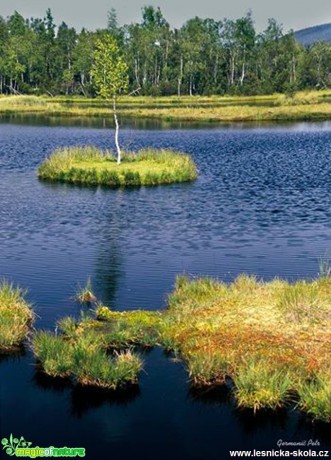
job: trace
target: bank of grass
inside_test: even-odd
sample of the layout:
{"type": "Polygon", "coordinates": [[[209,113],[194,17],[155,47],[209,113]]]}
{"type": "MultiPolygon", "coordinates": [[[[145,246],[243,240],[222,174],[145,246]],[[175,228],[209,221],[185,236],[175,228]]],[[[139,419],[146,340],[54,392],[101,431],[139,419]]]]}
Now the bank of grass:
{"type": "MultiPolygon", "coordinates": [[[[263,96],[201,96],[143,97],[125,96],[119,99],[118,105],[120,116],[137,118],[156,119],[172,121],[223,122],[240,121],[323,120],[331,118],[331,104],[327,102],[331,95],[331,91],[307,91],[297,93],[292,96],[275,94],[263,96]]],[[[0,114],[43,114],[48,116],[97,117],[112,117],[112,108],[108,102],[97,98],[93,99],[78,97],[58,97],[54,98],[39,96],[1,96],[0,101],[0,114]]]]}
{"type": "Polygon", "coordinates": [[[207,278],[191,280],[185,277],[178,277],[174,291],[169,297],[169,307],[163,312],[136,311],[114,312],[100,305],[96,310],[96,319],[86,319],[73,325],[73,319],[62,328],[69,338],[72,334],[80,336],[92,331],[99,334],[108,346],[117,347],[140,345],[148,346],[159,345],[173,351],[185,361],[192,385],[197,387],[223,385],[230,378],[233,383],[233,393],[239,407],[250,408],[255,411],[264,408],[275,409],[290,403],[295,405],[316,419],[331,422],[331,366],[330,362],[331,348],[331,278],[322,277],[312,281],[299,281],[293,284],[277,279],[270,282],[259,281],[254,277],[241,275],[231,285],[207,278]]]}
{"type": "Polygon", "coordinates": [[[124,153],[122,163],[118,165],[114,156],[108,151],[103,151],[92,146],[68,147],[57,150],[41,164],[38,170],[39,179],[89,185],[102,185],[111,187],[132,186],[147,186],[191,181],[197,178],[197,169],[192,159],[188,155],[170,150],[144,149],[137,153],[124,153]]]}
{"type": "Polygon", "coordinates": [[[139,356],[133,353],[129,350],[114,352],[110,357],[107,353],[107,345],[103,336],[93,331],[82,334],[69,337],[64,335],[55,335],[45,331],[41,331],[36,333],[33,339],[32,344],[35,355],[46,374],[53,377],[70,378],[75,382],[84,386],[93,386],[106,389],[117,389],[128,384],[137,383],[138,375],[142,368],[142,362],[139,356]]]}
{"type": "Polygon", "coordinates": [[[0,282],[0,351],[9,351],[14,349],[20,345],[26,336],[33,319],[33,313],[29,305],[25,299],[25,292],[20,288],[4,280],[0,282]]]}

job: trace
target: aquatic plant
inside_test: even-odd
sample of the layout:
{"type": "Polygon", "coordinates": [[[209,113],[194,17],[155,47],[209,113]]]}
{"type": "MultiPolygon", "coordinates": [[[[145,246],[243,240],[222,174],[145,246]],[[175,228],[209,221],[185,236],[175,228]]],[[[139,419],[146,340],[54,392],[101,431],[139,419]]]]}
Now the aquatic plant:
{"type": "Polygon", "coordinates": [[[34,316],[30,305],[26,302],[25,298],[26,292],[19,287],[17,287],[5,280],[0,281],[0,350],[10,350],[16,346],[20,345],[29,332],[29,328],[34,318],[34,316]]]}
{"type": "Polygon", "coordinates": [[[252,408],[255,412],[261,408],[276,409],[284,404],[291,388],[292,384],[290,377],[285,369],[277,369],[272,367],[265,361],[251,358],[239,367],[234,377],[235,391],[235,396],[239,407],[252,408]]]}
{"type": "Polygon", "coordinates": [[[32,344],[34,353],[38,360],[41,364],[46,374],[47,374],[53,377],[67,377],[71,375],[72,369],[72,349],[68,342],[64,341],[62,337],[50,333],[45,331],[39,331],[34,334],[32,344]]]}
{"type": "Polygon", "coordinates": [[[243,274],[228,284],[207,277],[194,279],[179,275],[174,290],[169,296],[167,309],[163,311],[150,311],[140,310],[116,312],[102,305],[96,307],[95,318],[86,317],[78,321],[68,318],[61,321],[57,327],[65,334],[60,338],[72,352],[71,374],[78,382],[111,388],[121,384],[117,372],[124,367],[132,382],[136,379],[140,361],[130,358],[120,358],[129,364],[120,367],[115,355],[108,357],[107,350],[127,351],[128,347],[160,345],[173,352],[186,363],[192,387],[198,387],[223,385],[230,382],[238,407],[246,407],[256,411],[263,408],[274,409],[293,401],[296,394],[297,407],[320,420],[329,421],[331,417],[330,392],[331,385],[329,357],[331,353],[330,329],[331,313],[331,277],[321,277],[311,281],[299,281],[292,283],[278,279],[268,282],[243,274]]]}
{"type": "Polygon", "coordinates": [[[142,368],[142,361],[140,357],[128,350],[116,352],[111,356],[106,353],[107,344],[103,335],[93,330],[85,331],[80,331],[73,335],[73,326],[72,319],[61,321],[61,327],[70,332],[70,336],[66,335],[56,335],[43,331],[36,332],[32,341],[32,347],[35,355],[40,365],[46,374],[53,377],[70,378],[79,384],[99,387],[109,389],[115,389],[129,383],[136,383],[138,375],[142,368]]]}
{"type": "Polygon", "coordinates": [[[97,299],[93,292],[92,283],[90,276],[89,278],[88,276],[85,286],[79,286],[77,291],[76,294],[76,300],[81,303],[88,303],[95,302],[97,299]]]}
{"type": "Polygon", "coordinates": [[[330,381],[331,379],[330,372],[324,374],[318,373],[314,378],[309,381],[305,381],[300,384],[298,388],[300,399],[298,406],[309,414],[314,418],[326,422],[331,422],[331,388],[330,381]]]}

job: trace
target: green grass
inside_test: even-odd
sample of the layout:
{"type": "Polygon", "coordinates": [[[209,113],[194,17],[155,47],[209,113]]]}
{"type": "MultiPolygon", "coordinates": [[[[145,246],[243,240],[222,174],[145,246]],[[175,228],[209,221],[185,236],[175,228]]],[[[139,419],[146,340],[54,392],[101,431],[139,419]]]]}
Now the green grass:
{"type": "Polygon", "coordinates": [[[108,150],[104,152],[91,146],[58,149],[41,164],[38,170],[39,179],[89,185],[102,185],[111,187],[132,186],[146,186],[191,181],[197,178],[197,169],[191,158],[185,154],[168,150],[144,149],[137,153],[124,153],[122,162],[119,166],[108,150]]]}
{"type": "Polygon", "coordinates": [[[151,311],[139,310],[116,312],[100,305],[96,307],[94,318],[85,317],[80,320],[65,318],[58,323],[58,329],[62,333],[58,337],[43,333],[37,334],[34,340],[34,351],[48,374],[56,376],[70,376],[81,384],[90,384],[111,389],[128,381],[136,381],[142,362],[129,350],[138,346],[161,346],[172,351],[185,362],[192,387],[214,387],[232,381],[233,395],[239,408],[245,407],[256,411],[264,408],[275,409],[295,402],[298,408],[318,420],[331,422],[331,369],[330,365],[331,345],[330,335],[331,317],[331,277],[323,276],[311,281],[298,281],[292,284],[280,279],[264,282],[252,276],[240,275],[231,285],[209,278],[190,279],[184,276],[178,277],[174,291],[169,295],[167,309],[163,311],[151,311]],[[109,349],[118,351],[111,358],[106,354],[109,349]]]}
{"type": "Polygon", "coordinates": [[[163,333],[168,345],[178,351],[187,364],[193,385],[209,385],[222,384],[227,376],[234,381],[235,389],[234,393],[239,407],[249,407],[255,410],[262,408],[275,408],[287,403],[289,394],[295,392],[300,393],[317,373],[325,384],[318,391],[313,387],[319,411],[311,409],[311,404],[302,400],[299,406],[317,418],[331,421],[331,407],[325,390],[331,386],[329,357],[331,353],[330,328],[331,324],[331,278],[322,277],[310,282],[300,281],[292,284],[278,279],[267,283],[242,274],[233,283],[228,285],[207,278],[194,280],[181,277],[177,280],[176,290],[169,296],[169,309],[166,314],[167,325],[163,333]]]}
{"type": "Polygon", "coordinates": [[[34,316],[30,306],[25,299],[25,291],[4,280],[0,282],[0,350],[8,351],[20,345],[29,332],[29,328],[33,320],[34,316]]]}
{"type": "MultiPolygon", "coordinates": [[[[129,350],[116,352],[110,357],[106,351],[107,345],[103,336],[93,331],[88,331],[83,334],[71,334],[70,338],[65,335],[54,335],[48,332],[40,331],[35,334],[32,343],[34,353],[45,373],[53,377],[70,378],[75,382],[84,386],[93,386],[108,389],[116,389],[129,383],[137,383],[138,375],[142,368],[142,362],[140,358],[129,350]]],[[[68,325],[68,322],[62,322],[62,326],[68,325]]]]}
{"type": "Polygon", "coordinates": [[[53,377],[67,377],[71,375],[72,363],[72,353],[71,349],[65,341],[61,337],[53,335],[44,331],[39,331],[34,335],[33,342],[33,347],[35,355],[42,364],[44,371],[49,375],[53,377]]]}
{"type": "Polygon", "coordinates": [[[331,378],[330,373],[327,375],[317,375],[312,381],[304,382],[300,385],[298,390],[300,398],[299,407],[308,413],[314,418],[327,422],[331,421],[330,413],[331,403],[331,387],[330,382],[331,378]]]}
{"type": "Polygon", "coordinates": [[[261,408],[276,409],[282,406],[288,397],[292,386],[291,379],[285,368],[279,370],[271,368],[267,361],[262,360],[258,361],[251,360],[242,364],[238,369],[234,377],[235,391],[236,400],[239,407],[251,408],[255,412],[261,408]]]}
{"type": "Polygon", "coordinates": [[[103,306],[96,308],[96,319],[86,319],[76,324],[76,335],[83,335],[93,330],[104,338],[106,346],[118,348],[137,345],[151,346],[160,345],[175,352],[186,364],[192,386],[199,387],[223,385],[230,377],[234,387],[233,393],[239,407],[246,407],[256,411],[263,408],[274,409],[289,404],[297,394],[299,408],[318,420],[331,421],[330,389],[331,385],[330,359],[331,351],[330,331],[331,321],[331,278],[323,276],[312,281],[299,281],[293,284],[277,279],[266,283],[251,276],[241,275],[230,285],[209,278],[189,279],[184,276],[178,276],[174,292],[168,297],[168,308],[163,312],[137,311],[114,312],[103,306]]]}
{"type": "MultiPolygon", "coordinates": [[[[237,96],[217,96],[205,97],[201,96],[165,97],[140,97],[126,96],[120,98],[118,106],[121,117],[128,117],[166,120],[171,121],[223,122],[238,121],[312,120],[330,119],[331,115],[331,104],[326,102],[331,95],[330,91],[311,91],[307,92],[299,92],[292,96],[275,94],[271,95],[243,97],[237,96]]],[[[89,117],[112,117],[112,108],[109,102],[96,98],[92,99],[77,97],[58,97],[54,98],[30,96],[1,96],[0,101],[0,113],[11,114],[42,114],[50,116],[89,117]]]]}

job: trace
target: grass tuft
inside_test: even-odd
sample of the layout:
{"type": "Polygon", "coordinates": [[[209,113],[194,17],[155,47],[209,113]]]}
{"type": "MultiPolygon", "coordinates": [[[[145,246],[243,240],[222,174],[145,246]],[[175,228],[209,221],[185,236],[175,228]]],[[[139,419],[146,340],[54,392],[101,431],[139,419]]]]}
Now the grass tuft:
{"type": "Polygon", "coordinates": [[[129,350],[116,353],[111,357],[106,353],[107,344],[103,335],[93,330],[85,331],[79,330],[79,325],[73,323],[73,320],[69,318],[61,321],[59,325],[68,334],[63,336],[54,335],[48,332],[41,331],[36,333],[33,339],[32,346],[36,357],[40,363],[45,373],[53,377],[70,377],[79,384],[86,386],[94,386],[107,389],[115,389],[129,383],[136,383],[138,375],[142,368],[142,362],[139,356],[135,355],[129,350]]]}
{"type": "Polygon", "coordinates": [[[91,279],[92,278],[88,277],[85,286],[79,286],[77,291],[76,294],[76,300],[81,303],[89,303],[96,302],[97,300],[96,296],[94,295],[92,285],[91,279]]]}
{"type": "Polygon", "coordinates": [[[305,382],[301,385],[300,385],[298,390],[300,398],[299,407],[308,413],[315,419],[330,423],[331,421],[331,395],[330,374],[323,375],[319,374],[316,378],[309,382],[305,382]]]}
{"type": "Polygon", "coordinates": [[[234,382],[236,387],[235,394],[238,406],[253,409],[255,412],[261,408],[276,409],[284,404],[291,388],[291,379],[285,370],[280,370],[272,369],[266,362],[250,360],[242,365],[238,370],[234,378],[234,382]]]}
{"type": "Polygon", "coordinates": [[[67,377],[71,375],[72,363],[72,354],[71,349],[67,342],[63,340],[60,336],[53,335],[44,331],[39,331],[34,335],[33,342],[33,348],[35,355],[42,365],[45,372],[52,377],[67,377]]]}
{"type": "Polygon", "coordinates": [[[0,282],[0,350],[8,351],[20,345],[26,336],[33,320],[34,316],[29,304],[26,302],[25,298],[26,292],[10,283],[4,280],[0,282]]]}

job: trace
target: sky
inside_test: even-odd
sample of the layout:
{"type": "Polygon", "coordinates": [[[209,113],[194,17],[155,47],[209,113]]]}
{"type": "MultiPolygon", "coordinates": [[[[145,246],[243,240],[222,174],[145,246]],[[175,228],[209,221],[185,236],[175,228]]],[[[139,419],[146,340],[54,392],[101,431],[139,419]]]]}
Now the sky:
{"type": "Polygon", "coordinates": [[[292,29],[296,30],[315,25],[331,22],[331,0],[217,0],[92,0],[0,0],[0,16],[6,17],[10,15],[16,10],[25,17],[43,17],[47,8],[51,8],[55,22],[58,26],[63,20],[70,26],[74,26],[78,31],[83,27],[92,30],[105,27],[107,22],[107,12],[112,8],[116,9],[120,25],[141,21],[141,8],[145,5],[159,6],[165,17],[172,27],[180,27],[186,20],[196,16],[203,18],[209,17],[218,20],[225,18],[235,19],[244,15],[248,10],[252,10],[257,30],[260,31],[265,30],[268,18],[273,17],[284,26],[285,31],[292,29]]]}

